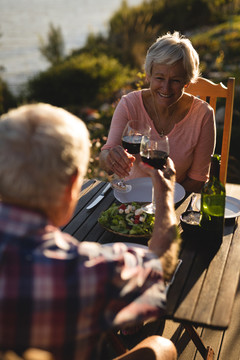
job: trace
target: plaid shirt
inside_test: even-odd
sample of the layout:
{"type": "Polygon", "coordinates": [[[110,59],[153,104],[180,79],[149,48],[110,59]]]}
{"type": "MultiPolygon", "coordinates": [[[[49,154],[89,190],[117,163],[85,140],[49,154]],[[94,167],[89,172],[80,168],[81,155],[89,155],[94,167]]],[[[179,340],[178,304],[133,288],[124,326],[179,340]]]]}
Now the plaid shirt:
{"type": "Polygon", "coordinates": [[[161,264],[154,254],[142,249],[129,249],[123,244],[117,243],[113,247],[101,246],[96,243],[79,243],[68,234],[63,233],[39,213],[0,203],[0,349],[21,350],[30,347],[40,348],[53,352],[56,359],[82,359],[98,359],[98,341],[102,333],[112,327],[119,327],[125,324],[130,324],[164,314],[166,293],[162,276],[161,264]]]}

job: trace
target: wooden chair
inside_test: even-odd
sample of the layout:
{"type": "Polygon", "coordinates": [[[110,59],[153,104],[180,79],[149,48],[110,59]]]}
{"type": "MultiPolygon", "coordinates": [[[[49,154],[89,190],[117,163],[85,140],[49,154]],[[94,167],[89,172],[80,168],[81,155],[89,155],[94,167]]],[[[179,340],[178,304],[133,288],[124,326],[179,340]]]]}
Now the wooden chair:
{"type": "Polygon", "coordinates": [[[235,77],[229,77],[227,83],[227,87],[221,83],[217,84],[207,79],[203,78],[199,78],[196,83],[192,83],[187,87],[186,92],[193,95],[197,96],[201,99],[207,101],[211,105],[216,113],[217,99],[220,98],[225,98],[225,111],[223,133],[221,151],[221,157],[220,178],[221,182],[225,185],[227,178],[227,173],[229,153],[232,126],[233,106],[234,99],[235,81],[235,77]]]}

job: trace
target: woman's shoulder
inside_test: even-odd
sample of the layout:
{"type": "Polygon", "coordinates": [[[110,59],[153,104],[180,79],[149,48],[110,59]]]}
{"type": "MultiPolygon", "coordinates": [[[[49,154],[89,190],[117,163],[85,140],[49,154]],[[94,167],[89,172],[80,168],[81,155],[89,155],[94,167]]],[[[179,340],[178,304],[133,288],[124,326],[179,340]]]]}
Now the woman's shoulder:
{"type": "Polygon", "coordinates": [[[196,108],[199,111],[201,111],[205,113],[213,113],[214,111],[214,110],[209,104],[209,103],[195,96],[193,96],[192,110],[193,108],[195,112],[196,108]]]}
{"type": "Polygon", "coordinates": [[[205,101],[195,96],[188,94],[184,94],[187,95],[187,96],[192,99],[190,108],[186,115],[183,119],[179,124],[187,126],[189,126],[190,122],[194,127],[196,124],[200,124],[203,122],[207,122],[212,123],[213,120],[214,122],[214,109],[205,101]]]}
{"type": "Polygon", "coordinates": [[[122,96],[122,99],[129,100],[135,100],[133,99],[138,100],[142,98],[142,96],[143,90],[135,90],[131,91],[127,93],[122,96]]]}
{"type": "Polygon", "coordinates": [[[114,114],[114,119],[116,116],[116,114],[121,117],[124,116],[128,118],[132,118],[141,116],[139,115],[144,112],[144,107],[142,97],[142,90],[135,90],[123,95],[122,96],[116,107],[114,114]]]}
{"type": "Polygon", "coordinates": [[[129,110],[134,109],[141,109],[142,111],[143,105],[143,91],[145,90],[134,90],[122,96],[121,101],[120,99],[120,104],[127,107],[129,110]]]}

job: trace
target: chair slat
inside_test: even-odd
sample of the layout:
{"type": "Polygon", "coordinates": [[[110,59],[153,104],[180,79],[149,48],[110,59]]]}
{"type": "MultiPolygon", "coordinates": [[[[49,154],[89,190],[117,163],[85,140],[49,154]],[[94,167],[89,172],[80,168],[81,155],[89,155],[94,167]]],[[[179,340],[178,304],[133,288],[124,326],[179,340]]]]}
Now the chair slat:
{"type": "Polygon", "coordinates": [[[217,99],[220,98],[225,98],[225,112],[223,134],[221,150],[221,158],[220,179],[223,184],[226,184],[229,154],[231,135],[232,124],[233,108],[234,97],[235,81],[235,77],[230,77],[227,82],[227,86],[221,83],[217,84],[207,79],[203,78],[199,78],[197,82],[189,85],[186,90],[187,93],[197,96],[201,99],[208,102],[216,113],[217,99]]]}

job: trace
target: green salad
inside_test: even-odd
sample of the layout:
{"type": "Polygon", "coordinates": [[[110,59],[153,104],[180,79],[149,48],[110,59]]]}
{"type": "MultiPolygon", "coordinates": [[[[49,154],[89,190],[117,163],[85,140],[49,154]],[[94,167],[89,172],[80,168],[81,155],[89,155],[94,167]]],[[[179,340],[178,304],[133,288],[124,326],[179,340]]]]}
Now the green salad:
{"type": "Polygon", "coordinates": [[[141,235],[150,236],[152,232],[155,218],[153,214],[149,214],[143,211],[141,205],[135,202],[129,204],[124,204],[124,203],[120,205],[115,203],[109,208],[106,211],[102,212],[98,220],[98,221],[102,226],[115,232],[120,233],[127,235],[141,235]]]}

